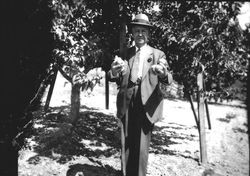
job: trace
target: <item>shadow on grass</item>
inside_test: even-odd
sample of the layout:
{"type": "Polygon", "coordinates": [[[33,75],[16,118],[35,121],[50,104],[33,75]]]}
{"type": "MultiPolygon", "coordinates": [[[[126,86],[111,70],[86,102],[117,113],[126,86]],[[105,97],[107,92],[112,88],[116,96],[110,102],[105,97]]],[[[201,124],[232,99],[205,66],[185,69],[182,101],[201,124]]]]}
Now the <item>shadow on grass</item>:
{"type": "Polygon", "coordinates": [[[231,120],[236,118],[237,116],[237,115],[233,113],[229,113],[228,115],[227,113],[225,118],[218,118],[216,119],[222,122],[229,123],[231,120]]]}
{"type": "MultiPolygon", "coordinates": [[[[40,157],[44,156],[54,160],[62,164],[64,164],[71,160],[76,156],[82,156],[87,158],[97,166],[94,166],[77,164],[71,167],[68,172],[67,176],[74,172],[82,172],[86,175],[95,175],[93,174],[86,174],[84,173],[94,171],[94,173],[103,173],[107,171],[114,174],[112,175],[119,175],[118,171],[106,165],[104,166],[97,160],[103,156],[108,157],[115,156],[120,157],[120,130],[117,119],[112,115],[108,115],[100,112],[96,109],[84,106],[80,107],[82,111],[76,124],[74,127],[71,125],[69,117],[69,106],[62,106],[60,107],[55,107],[50,109],[50,111],[42,115],[36,114],[36,126],[38,127],[32,129],[32,134],[37,145],[33,147],[35,152],[39,153],[35,156],[29,158],[28,162],[31,164],[38,164],[40,161],[40,157]]],[[[181,133],[180,131],[186,128],[185,126],[174,124],[176,125],[170,124],[170,126],[159,127],[155,126],[153,133],[150,152],[157,154],[176,155],[175,150],[167,150],[166,147],[179,143],[175,140],[194,140],[194,136],[181,133]]],[[[113,174],[106,174],[109,175],[113,174]]]]}
{"type": "MultiPolygon", "coordinates": [[[[69,107],[59,107],[57,108],[52,108],[50,112],[44,115],[42,119],[38,120],[37,125],[42,127],[33,129],[34,139],[38,145],[34,147],[35,152],[37,152],[39,156],[45,156],[56,160],[61,163],[65,163],[70,160],[75,156],[84,156],[88,158],[93,157],[99,158],[102,155],[108,157],[113,155],[119,152],[120,146],[120,141],[119,137],[120,131],[117,124],[117,121],[114,116],[104,114],[104,113],[94,111],[95,109],[85,107],[81,107],[86,111],[80,113],[79,119],[73,128],[68,117],[69,107]]],[[[35,157],[30,158],[29,162],[35,164],[37,160],[37,156],[33,156],[35,157]]]]}
{"type": "Polygon", "coordinates": [[[243,129],[239,127],[235,128],[233,128],[233,132],[238,133],[246,133],[247,135],[248,131],[248,130],[243,129]]]}
{"type": "Polygon", "coordinates": [[[238,105],[234,104],[231,104],[218,102],[214,102],[208,101],[208,104],[211,105],[227,106],[231,107],[238,108],[246,109],[247,108],[245,103],[244,105],[244,101],[242,104],[236,104],[238,105]]]}
{"type": "Polygon", "coordinates": [[[100,167],[91,165],[83,164],[75,164],[70,166],[69,165],[69,170],[67,172],[66,176],[74,176],[78,175],[95,176],[105,175],[112,176],[121,176],[121,172],[116,170],[109,166],[100,167]]]}
{"type": "Polygon", "coordinates": [[[174,155],[183,156],[181,157],[187,158],[194,159],[192,160],[198,161],[198,159],[193,157],[178,153],[174,150],[167,149],[170,145],[181,144],[184,140],[193,141],[197,140],[197,137],[199,137],[192,134],[185,134],[179,131],[184,130],[188,130],[192,128],[192,127],[186,128],[188,127],[179,124],[169,123],[169,125],[160,127],[156,126],[154,128],[151,141],[151,148],[150,152],[153,153],[157,154],[174,155]]]}
{"type": "Polygon", "coordinates": [[[218,118],[216,119],[222,122],[229,123],[230,121],[230,119],[224,118],[218,118]]]}

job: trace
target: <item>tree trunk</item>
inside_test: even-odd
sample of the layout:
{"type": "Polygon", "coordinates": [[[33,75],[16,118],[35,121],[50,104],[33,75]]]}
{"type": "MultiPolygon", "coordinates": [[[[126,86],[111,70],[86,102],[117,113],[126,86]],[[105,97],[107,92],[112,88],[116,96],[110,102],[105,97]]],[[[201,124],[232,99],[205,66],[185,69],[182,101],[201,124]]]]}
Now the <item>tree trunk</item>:
{"type": "Polygon", "coordinates": [[[69,116],[71,121],[73,125],[75,124],[79,116],[80,108],[80,85],[78,84],[72,84],[71,95],[71,103],[70,116],[69,116]]]}

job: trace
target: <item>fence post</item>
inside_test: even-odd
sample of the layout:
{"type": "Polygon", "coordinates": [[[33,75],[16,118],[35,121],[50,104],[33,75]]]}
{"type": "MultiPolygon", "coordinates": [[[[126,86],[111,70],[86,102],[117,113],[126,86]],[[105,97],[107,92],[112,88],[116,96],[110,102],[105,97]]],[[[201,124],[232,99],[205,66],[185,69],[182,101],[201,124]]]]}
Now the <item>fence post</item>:
{"type": "Polygon", "coordinates": [[[198,130],[199,130],[199,121],[194,108],[192,97],[190,93],[188,93],[188,98],[191,105],[191,108],[193,112],[195,120],[198,130]]]}
{"type": "Polygon", "coordinates": [[[50,86],[46,100],[46,101],[44,108],[45,113],[48,109],[49,107],[49,106],[53,91],[57,76],[58,70],[56,69],[52,78],[52,82],[51,82],[50,86]]]}
{"type": "Polygon", "coordinates": [[[203,80],[203,72],[199,72],[197,76],[198,94],[198,109],[199,127],[200,127],[199,130],[200,148],[200,151],[201,163],[205,165],[207,162],[207,155],[206,140],[205,123],[205,114],[204,107],[205,109],[204,98],[203,80]]]}
{"type": "Polygon", "coordinates": [[[105,105],[106,109],[109,109],[109,87],[108,74],[109,73],[105,72],[105,105]]]}
{"type": "Polygon", "coordinates": [[[207,98],[206,97],[204,101],[205,101],[206,114],[207,116],[208,125],[208,129],[211,129],[211,124],[209,111],[208,106],[207,98]]]}

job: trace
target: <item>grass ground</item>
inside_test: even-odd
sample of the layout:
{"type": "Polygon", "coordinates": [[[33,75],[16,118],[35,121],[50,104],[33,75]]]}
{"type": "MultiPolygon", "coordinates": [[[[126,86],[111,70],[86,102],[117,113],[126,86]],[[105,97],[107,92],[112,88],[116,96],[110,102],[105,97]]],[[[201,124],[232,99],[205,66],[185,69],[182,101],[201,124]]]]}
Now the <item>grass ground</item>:
{"type": "MultiPolygon", "coordinates": [[[[34,124],[26,139],[27,145],[19,151],[19,176],[74,176],[80,175],[97,176],[101,175],[112,176],[118,176],[120,168],[120,133],[115,114],[116,88],[114,84],[110,84],[109,110],[105,109],[104,85],[95,88],[93,93],[89,95],[82,93],[81,102],[81,113],[77,124],[71,133],[66,130],[70,127],[68,120],[70,93],[70,84],[64,85],[64,79],[58,76],[51,102],[49,111],[45,113],[42,108],[34,113],[34,124]]],[[[206,165],[199,164],[200,159],[199,138],[198,132],[190,105],[187,101],[166,99],[164,103],[164,120],[157,123],[154,129],[150,148],[148,170],[147,176],[200,176],[204,171],[209,169],[218,174],[226,176],[249,176],[249,147],[247,121],[247,111],[244,104],[235,101],[227,104],[221,104],[209,103],[209,109],[212,128],[210,131],[206,126],[206,138],[208,162],[206,165]]]]}

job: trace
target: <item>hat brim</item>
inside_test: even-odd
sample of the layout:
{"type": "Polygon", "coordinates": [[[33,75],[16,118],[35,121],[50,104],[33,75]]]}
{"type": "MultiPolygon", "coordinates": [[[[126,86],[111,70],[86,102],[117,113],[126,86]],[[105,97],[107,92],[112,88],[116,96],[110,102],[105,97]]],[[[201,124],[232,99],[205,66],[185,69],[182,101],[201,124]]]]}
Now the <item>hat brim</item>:
{"type": "Polygon", "coordinates": [[[131,22],[130,25],[131,26],[137,25],[149,27],[153,27],[152,26],[151,24],[147,24],[142,22],[131,22]]]}

